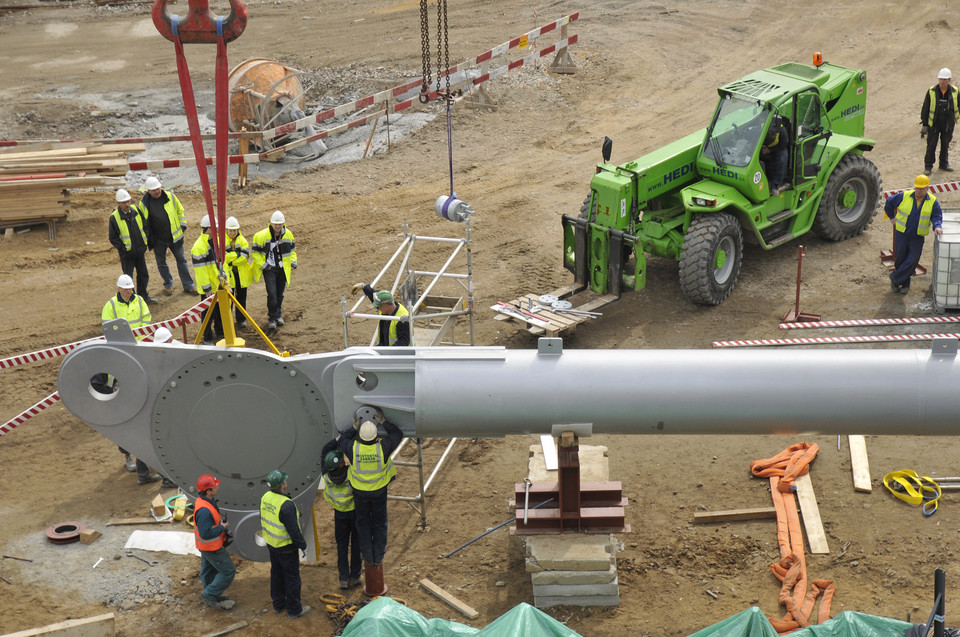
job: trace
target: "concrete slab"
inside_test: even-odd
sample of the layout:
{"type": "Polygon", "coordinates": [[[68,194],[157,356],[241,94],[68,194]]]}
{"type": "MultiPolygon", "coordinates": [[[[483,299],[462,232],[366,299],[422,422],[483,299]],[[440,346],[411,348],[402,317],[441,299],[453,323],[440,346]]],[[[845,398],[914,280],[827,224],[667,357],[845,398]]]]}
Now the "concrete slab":
{"type": "Polygon", "coordinates": [[[620,603],[619,595],[605,595],[605,596],[563,597],[552,597],[548,596],[540,597],[535,596],[534,601],[534,606],[540,609],[563,605],[570,606],[618,606],[620,603]]]}
{"type": "Polygon", "coordinates": [[[533,590],[535,597],[568,597],[601,596],[619,595],[619,591],[618,578],[609,583],[601,584],[571,585],[556,585],[534,586],[533,590]]]}
{"type": "Polygon", "coordinates": [[[526,536],[527,572],[537,572],[547,570],[570,571],[607,571],[611,565],[615,566],[615,538],[608,534],[592,535],[579,534],[573,535],[526,536]]]}
{"type": "Polygon", "coordinates": [[[537,586],[563,585],[606,584],[617,579],[617,567],[612,565],[605,571],[548,570],[531,573],[531,581],[536,592],[537,586]]]}
{"type": "MultiPolygon", "coordinates": [[[[605,446],[595,446],[581,445],[579,451],[582,481],[599,482],[609,481],[609,463],[607,453],[609,449],[605,446]]],[[[540,443],[530,446],[530,457],[528,463],[528,474],[532,482],[557,482],[557,471],[547,471],[542,449],[540,443]]]]}

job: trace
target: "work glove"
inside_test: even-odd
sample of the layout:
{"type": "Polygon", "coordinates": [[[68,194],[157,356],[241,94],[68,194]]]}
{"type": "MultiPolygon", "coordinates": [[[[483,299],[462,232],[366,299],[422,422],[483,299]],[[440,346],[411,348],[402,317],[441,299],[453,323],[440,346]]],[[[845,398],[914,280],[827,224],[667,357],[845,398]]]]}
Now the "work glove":
{"type": "Polygon", "coordinates": [[[921,128],[920,135],[921,139],[925,138],[929,131],[929,127],[925,125],[924,124],[921,128]]]}
{"type": "Polygon", "coordinates": [[[187,224],[185,223],[181,223],[180,226],[181,231],[186,231],[187,229],[187,224]]]}
{"type": "Polygon", "coordinates": [[[291,262],[291,266],[293,270],[297,269],[297,262],[291,262]]]}
{"type": "Polygon", "coordinates": [[[351,291],[352,294],[355,295],[362,292],[365,284],[363,283],[357,283],[352,286],[351,291]]]}
{"type": "Polygon", "coordinates": [[[210,285],[203,285],[202,288],[204,296],[209,296],[211,293],[212,289],[210,285]]]}

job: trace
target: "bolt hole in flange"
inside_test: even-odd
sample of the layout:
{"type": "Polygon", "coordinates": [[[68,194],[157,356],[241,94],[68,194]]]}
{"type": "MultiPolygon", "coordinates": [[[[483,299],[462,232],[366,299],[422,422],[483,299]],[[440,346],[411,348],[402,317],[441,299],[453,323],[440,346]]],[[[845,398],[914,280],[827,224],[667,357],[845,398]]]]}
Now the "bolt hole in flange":
{"type": "Polygon", "coordinates": [[[93,375],[89,380],[87,388],[90,396],[99,401],[107,402],[113,400],[119,390],[120,383],[116,377],[105,372],[100,372],[93,375]]]}
{"type": "Polygon", "coordinates": [[[86,529],[85,524],[71,520],[70,522],[62,522],[51,526],[46,529],[45,534],[49,542],[56,544],[65,544],[79,541],[81,532],[86,529]]]}
{"type": "Polygon", "coordinates": [[[356,383],[359,388],[364,391],[372,391],[378,386],[378,378],[375,374],[368,372],[359,372],[356,377],[356,383]]]}

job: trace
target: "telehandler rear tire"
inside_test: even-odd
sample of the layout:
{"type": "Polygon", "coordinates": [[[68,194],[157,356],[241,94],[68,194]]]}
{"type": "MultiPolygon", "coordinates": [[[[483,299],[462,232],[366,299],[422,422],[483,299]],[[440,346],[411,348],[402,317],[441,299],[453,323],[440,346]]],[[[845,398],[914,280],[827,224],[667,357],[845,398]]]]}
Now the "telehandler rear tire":
{"type": "Polygon", "coordinates": [[[827,182],[812,228],[820,237],[834,241],[841,241],[860,235],[872,221],[877,212],[877,207],[881,193],[881,179],[879,171],[872,162],[859,155],[849,154],[841,160],[827,182]]]}
{"type": "Polygon", "coordinates": [[[679,275],[681,291],[693,302],[703,305],[718,305],[728,297],[734,288],[741,268],[743,251],[742,233],[738,219],[727,213],[702,214],[693,220],[686,234],[681,253],[679,275]]]}

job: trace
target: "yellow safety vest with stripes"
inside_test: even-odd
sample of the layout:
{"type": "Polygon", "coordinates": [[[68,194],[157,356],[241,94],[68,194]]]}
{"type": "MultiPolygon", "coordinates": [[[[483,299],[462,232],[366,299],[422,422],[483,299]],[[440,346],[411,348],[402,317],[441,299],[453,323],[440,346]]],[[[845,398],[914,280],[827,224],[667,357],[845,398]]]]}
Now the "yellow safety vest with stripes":
{"type": "MultiPolygon", "coordinates": [[[[280,509],[284,502],[289,501],[289,497],[271,490],[262,496],[260,508],[262,535],[268,546],[278,548],[292,544],[292,540],[286,528],[279,519],[280,509]]],[[[297,521],[300,525],[300,512],[297,508],[297,521]]]]}
{"type": "Polygon", "coordinates": [[[353,446],[353,460],[348,469],[348,477],[353,490],[373,491],[386,487],[397,474],[389,456],[385,459],[380,443],[367,444],[355,439],[353,446]]]}
{"type": "MultiPolygon", "coordinates": [[[[392,346],[397,342],[397,328],[399,321],[391,321],[388,336],[389,345],[392,346]]],[[[398,318],[408,316],[409,312],[402,304],[398,304],[396,313],[392,315],[398,318]]],[[[411,346],[413,343],[413,331],[411,326],[410,342],[411,346]]]]}
{"type": "MultiPolygon", "coordinates": [[[[121,318],[127,321],[132,330],[148,324],[152,321],[152,315],[147,305],[140,296],[133,294],[129,303],[122,302],[116,294],[107,301],[102,310],[101,319],[105,322],[121,318]]],[[[138,341],[143,339],[145,335],[136,335],[138,341]]]]}
{"type": "Polygon", "coordinates": [[[204,297],[203,288],[208,286],[215,291],[219,286],[219,273],[216,256],[211,238],[207,232],[203,232],[194,243],[191,253],[198,292],[204,297]]]}
{"type": "MultiPolygon", "coordinates": [[[[120,215],[119,208],[116,208],[111,215],[113,217],[118,229],[120,238],[127,251],[132,250],[132,245],[129,225],[120,215]]],[[[143,228],[143,216],[139,212],[137,208],[131,207],[144,245],[148,244],[146,234],[143,228]]]]}
{"type": "MultiPolygon", "coordinates": [[[[169,190],[165,190],[167,197],[167,201],[164,205],[164,210],[167,214],[170,225],[172,241],[175,243],[183,239],[186,224],[185,211],[181,203],[176,197],[173,192],[169,190]]],[[[137,205],[145,217],[149,218],[149,210],[146,202],[150,196],[148,192],[137,205]]]]}
{"type": "MultiPolygon", "coordinates": [[[[929,91],[929,109],[927,126],[933,127],[934,123],[937,100],[937,92],[939,92],[939,85],[934,85],[929,91]]],[[[955,123],[960,122],[960,110],[958,110],[958,91],[951,86],[947,91],[952,101],[954,121],[955,123]]]]}
{"type": "Polygon", "coordinates": [[[334,484],[327,473],[324,477],[325,486],[323,492],[323,497],[332,505],[335,510],[344,512],[353,511],[355,508],[353,497],[353,491],[349,479],[338,485],[334,484]]]}
{"type": "MultiPolygon", "coordinates": [[[[904,193],[901,203],[898,207],[895,219],[895,225],[896,231],[903,233],[906,229],[907,219],[913,210],[914,204],[913,190],[909,190],[904,193]]],[[[921,205],[917,231],[917,236],[925,236],[929,233],[931,226],[931,216],[933,205],[937,198],[928,192],[926,200],[921,205]]]]}

